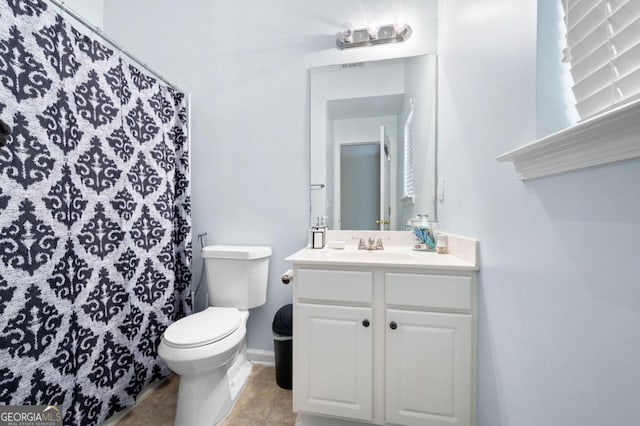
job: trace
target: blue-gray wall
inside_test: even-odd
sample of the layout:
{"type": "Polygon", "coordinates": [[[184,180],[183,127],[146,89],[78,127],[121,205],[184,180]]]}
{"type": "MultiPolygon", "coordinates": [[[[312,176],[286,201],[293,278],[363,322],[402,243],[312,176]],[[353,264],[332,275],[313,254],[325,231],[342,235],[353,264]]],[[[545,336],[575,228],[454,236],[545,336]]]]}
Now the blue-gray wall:
{"type": "MultiPolygon", "coordinates": [[[[439,110],[439,173],[446,178],[446,200],[438,206],[443,229],[480,238],[481,254],[478,327],[478,426],[629,426],[639,424],[640,355],[640,160],[568,173],[524,183],[517,179],[512,164],[496,162],[496,156],[561,127],[567,105],[544,95],[548,87],[558,87],[558,72],[546,66],[547,75],[536,75],[537,39],[536,0],[459,0],[442,2],[439,38],[440,65],[439,110]],[[536,97],[547,110],[536,119],[536,97]]],[[[546,18],[557,5],[540,0],[540,18],[546,18]]],[[[544,55],[559,55],[549,50],[544,55]]],[[[554,30],[541,26],[540,31],[554,30]]]]}

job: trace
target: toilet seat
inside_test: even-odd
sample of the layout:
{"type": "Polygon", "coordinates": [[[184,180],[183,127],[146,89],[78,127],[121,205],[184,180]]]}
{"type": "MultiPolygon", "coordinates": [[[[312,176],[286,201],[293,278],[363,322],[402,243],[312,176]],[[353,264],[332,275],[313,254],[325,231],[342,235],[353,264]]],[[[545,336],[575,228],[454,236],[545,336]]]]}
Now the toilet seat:
{"type": "Polygon", "coordinates": [[[209,307],[204,311],[190,315],[179,320],[168,327],[164,333],[163,338],[164,343],[168,346],[176,348],[193,348],[210,344],[221,340],[228,336],[238,329],[242,321],[242,317],[240,311],[236,308],[209,307]]]}

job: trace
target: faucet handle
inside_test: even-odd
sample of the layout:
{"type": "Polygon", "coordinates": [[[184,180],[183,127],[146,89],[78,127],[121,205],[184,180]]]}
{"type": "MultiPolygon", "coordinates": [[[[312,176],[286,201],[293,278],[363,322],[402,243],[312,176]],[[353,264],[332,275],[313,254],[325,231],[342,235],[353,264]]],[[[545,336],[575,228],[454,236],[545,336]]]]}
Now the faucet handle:
{"type": "Polygon", "coordinates": [[[358,249],[361,250],[366,248],[366,247],[364,239],[360,238],[359,240],[358,249]]]}
{"type": "Polygon", "coordinates": [[[378,239],[376,242],[376,247],[375,245],[376,250],[384,250],[384,248],[383,244],[382,239],[378,239]]]}

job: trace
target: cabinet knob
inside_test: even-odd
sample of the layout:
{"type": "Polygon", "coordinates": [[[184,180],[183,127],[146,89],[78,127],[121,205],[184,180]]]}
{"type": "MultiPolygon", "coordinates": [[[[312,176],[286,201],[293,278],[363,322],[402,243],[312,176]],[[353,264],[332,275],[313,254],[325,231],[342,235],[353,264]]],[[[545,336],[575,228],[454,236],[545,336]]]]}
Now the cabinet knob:
{"type": "Polygon", "coordinates": [[[367,319],[365,319],[362,321],[362,325],[365,327],[369,327],[370,323],[371,322],[367,319]]]}
{"type": "Polygon", "coordinates": [[[390,322],[389,327],[393,330],[397,329],[397,323],[395,321],[391,321],[393,322],[390,322]]]}

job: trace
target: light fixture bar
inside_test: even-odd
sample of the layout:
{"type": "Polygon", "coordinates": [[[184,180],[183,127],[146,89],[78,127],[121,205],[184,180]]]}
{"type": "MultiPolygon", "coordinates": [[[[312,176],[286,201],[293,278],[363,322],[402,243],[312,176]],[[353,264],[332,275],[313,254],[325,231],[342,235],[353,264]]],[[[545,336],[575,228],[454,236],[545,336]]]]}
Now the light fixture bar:
{"type": "Polygon", "coordinates": [[[394,25],[384,25],[380,26],[376,37],[371,36],[367,28],[358,29],[354,29],[351,34],[351,37],[344,37],[343,32],[338,33],[336,36],[336,44],[339,49],[368,46],[406,41],[412,34],[412,29],[408,24],[401,32],[397,32],[394,25]]]}

